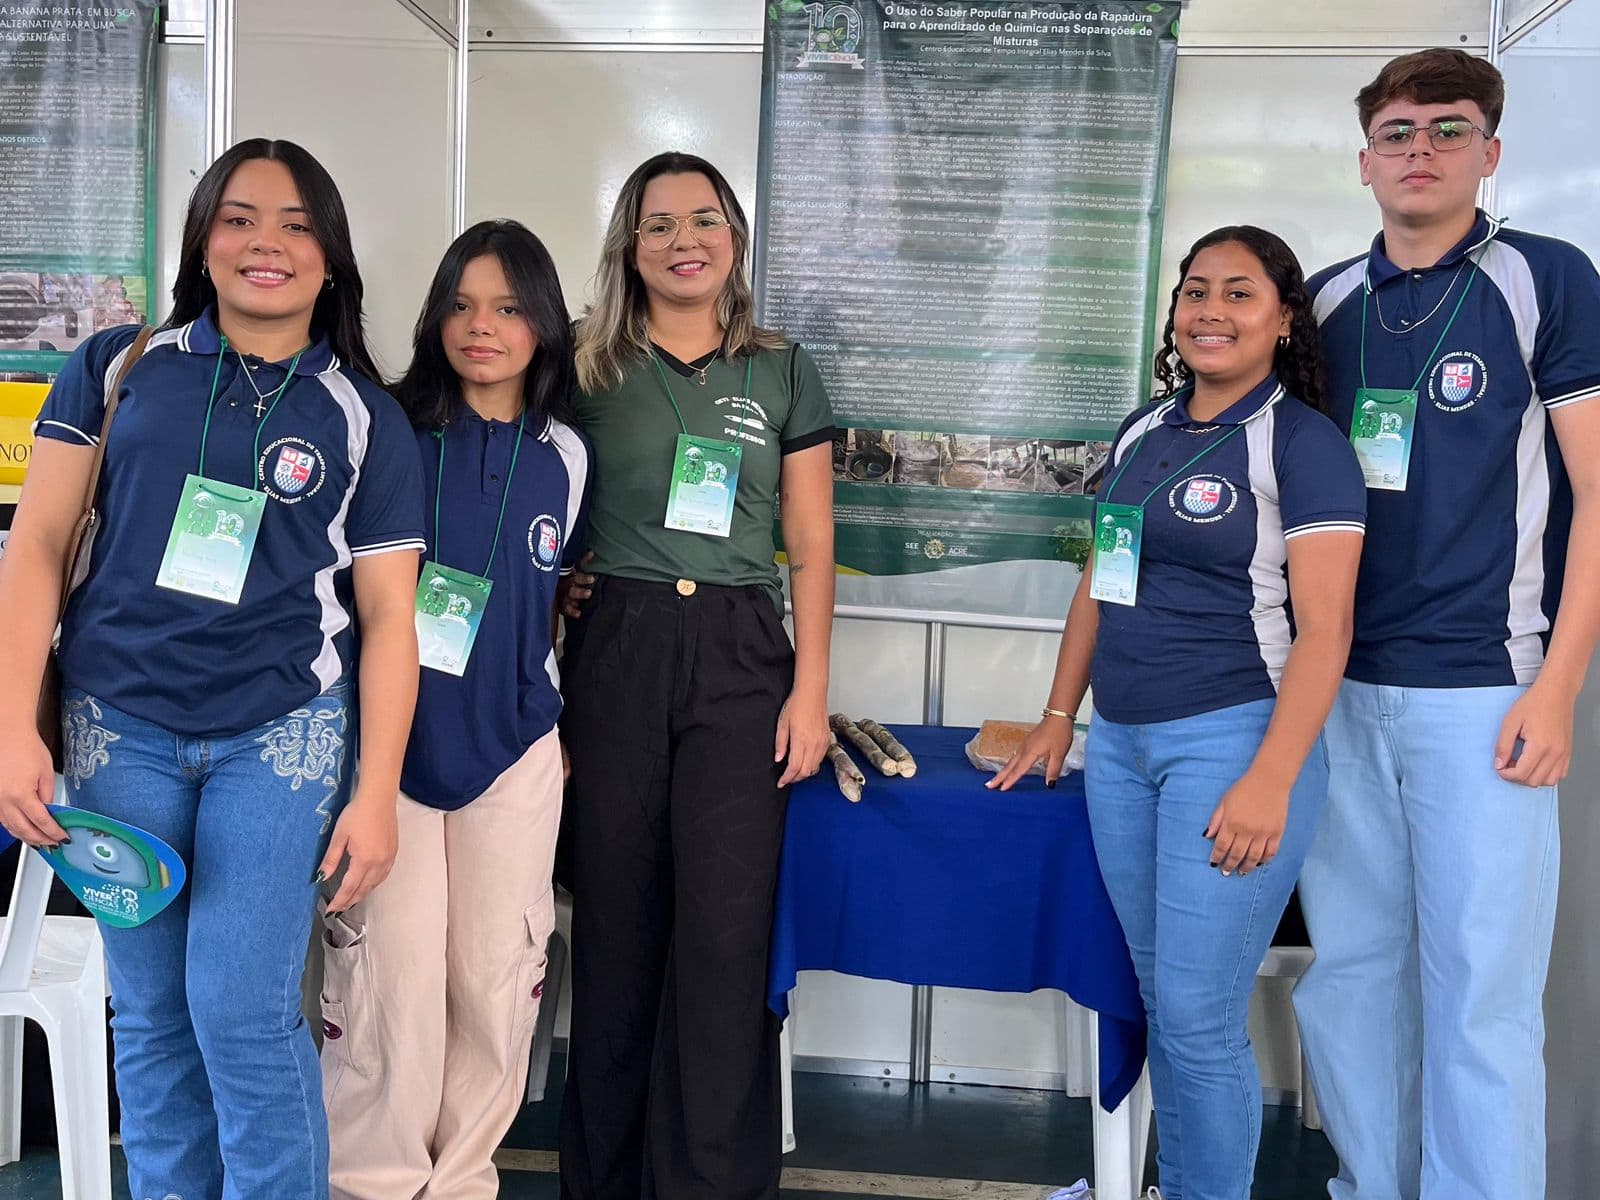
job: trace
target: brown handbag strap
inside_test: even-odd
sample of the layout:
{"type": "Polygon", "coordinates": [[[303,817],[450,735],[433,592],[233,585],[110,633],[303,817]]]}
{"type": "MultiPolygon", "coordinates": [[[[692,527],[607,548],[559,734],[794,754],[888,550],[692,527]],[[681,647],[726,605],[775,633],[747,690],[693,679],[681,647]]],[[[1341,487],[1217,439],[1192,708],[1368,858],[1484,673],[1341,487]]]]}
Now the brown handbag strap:
{"type": "Polygon", "coordinates": [[[152,336],[156,331],[154,326],[146,325],[140,331],[126,352],[104,399],[104,413],[98,440],[95,447],[82,510],[75,525],[69,546],[58,609],[58,622],[65,609],[77,571],[87,532],[97,520],[96,509],[98,486],[112,422],[120,402],[120,391],[131,369],[143,355],[152,336]]]}

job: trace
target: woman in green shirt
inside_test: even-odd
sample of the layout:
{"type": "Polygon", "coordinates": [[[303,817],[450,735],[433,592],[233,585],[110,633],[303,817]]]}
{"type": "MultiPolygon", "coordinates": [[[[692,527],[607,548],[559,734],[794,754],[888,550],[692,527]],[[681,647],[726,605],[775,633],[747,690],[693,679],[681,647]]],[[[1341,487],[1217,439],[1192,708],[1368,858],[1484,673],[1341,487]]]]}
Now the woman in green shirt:
{"type": "Polygon", "coordinates": [[[658,1200],[710,1196],[725,1200],[777,1200],[780,1163],[779,1024],[764,1003],[768,942],[787,786],[816,772],[828,743],[826,692],[834,587],[831,460],[832,416],[817,369],[799,347],[756,325],[745,270],[749,226],[733,191],[714,166],[692,155],[663,154],[643,163],[624,184],[614,209],[597,274],[597,298],[577,330],[578,418],[596,453],[589,531],[594,590],[568,627],[563,730],[571,758],[574,863],[573,1020],[561,1142],[562,1195],[569,1200],[658,1200]],[[784,627],[772,529],[779,497],[796,627],[793,648],[784,627]]]}

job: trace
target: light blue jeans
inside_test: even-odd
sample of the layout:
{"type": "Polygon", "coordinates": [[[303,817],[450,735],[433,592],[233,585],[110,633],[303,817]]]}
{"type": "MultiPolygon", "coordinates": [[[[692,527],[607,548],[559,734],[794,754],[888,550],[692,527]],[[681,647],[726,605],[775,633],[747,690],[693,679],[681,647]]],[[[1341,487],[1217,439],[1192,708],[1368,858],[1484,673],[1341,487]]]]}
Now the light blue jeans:
{"type": "Polygon", "coordinates": [[[1328,815],[1304,869],[1300,894],[1317,959],[1294,995],[1313,1084],[1341,1169],[1328,1191],[1338,1200],[1545,1200],[1545,1152],[1542,1000],[1553,933],[1559,859],[1556,791],[1506,783],[1491,767],[1499,725],[1523,688],[1409,689],[1345,681],[1326,728],[1332,769],[1328,815]]]}
{"type": "Polygon", "coordinates": [[[1159,1145],[1160,1184],[1166,1200],[1248,1200],[1261,1133],[1261,1084],[1245,1021],[1255,979],[1316,829],[1326,798],[1327,759],[1319,738],[1291,791],[1286,826],[1276,858],[1244,877],[1210,867],[1213,844],[1203,836],[1216,805],[1252,762],[1272,715],[1274,700],[1264,699],[1178,720],[1140,725],[1119,725],[1096,714],[1086,752],[1088,810],[1098,863],[1131,951],[1149,1022],[1149,1064],[1159,1145]]]}
{"type": "Polygon", "coordinates": [[[71,688],[64,693],[65,772],[72,804],[148,829],[174,846],[189,868],[188,884],[169,908],[135,929],[102,928],[110,978],[121,1129],[133,1200],[322,1200],[328,1196],[327,1137],[317,1056],[301,1015],[301,980],[316,896],[313,877],[327,830],[344,800],[350,715],[341,685],[306,706],[240,735],[207,739],[178,735],[71,688]]]}

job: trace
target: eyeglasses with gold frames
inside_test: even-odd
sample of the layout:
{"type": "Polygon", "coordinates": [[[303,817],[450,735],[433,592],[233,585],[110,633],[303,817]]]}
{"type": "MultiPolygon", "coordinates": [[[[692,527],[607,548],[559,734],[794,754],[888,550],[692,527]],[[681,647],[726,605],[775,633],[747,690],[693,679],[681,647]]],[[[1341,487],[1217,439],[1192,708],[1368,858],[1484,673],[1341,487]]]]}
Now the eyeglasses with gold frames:
{"type": "Polygon", "coordinates": [[[707,245],[717,243],[727,236],[730,226],[726,217],[714,210],[676,216],[665,214],[653,215],[642,220],[635,232],[641,244],[649,250],[663,250],[673,243],[681,229],[686,228],[698,244],[707,245]]]}

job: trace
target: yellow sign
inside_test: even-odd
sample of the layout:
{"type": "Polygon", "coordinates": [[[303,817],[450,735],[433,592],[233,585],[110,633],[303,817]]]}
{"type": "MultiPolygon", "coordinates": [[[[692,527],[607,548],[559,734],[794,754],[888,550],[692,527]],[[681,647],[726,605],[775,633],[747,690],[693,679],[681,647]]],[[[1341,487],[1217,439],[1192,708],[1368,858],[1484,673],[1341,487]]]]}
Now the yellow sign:
{"type": "Polygon", "coordinates": [[[47,384],[0,382],[0,485],[20,485],[24,479],[33,448],[32,427],[50,388],[47,384]]]}

